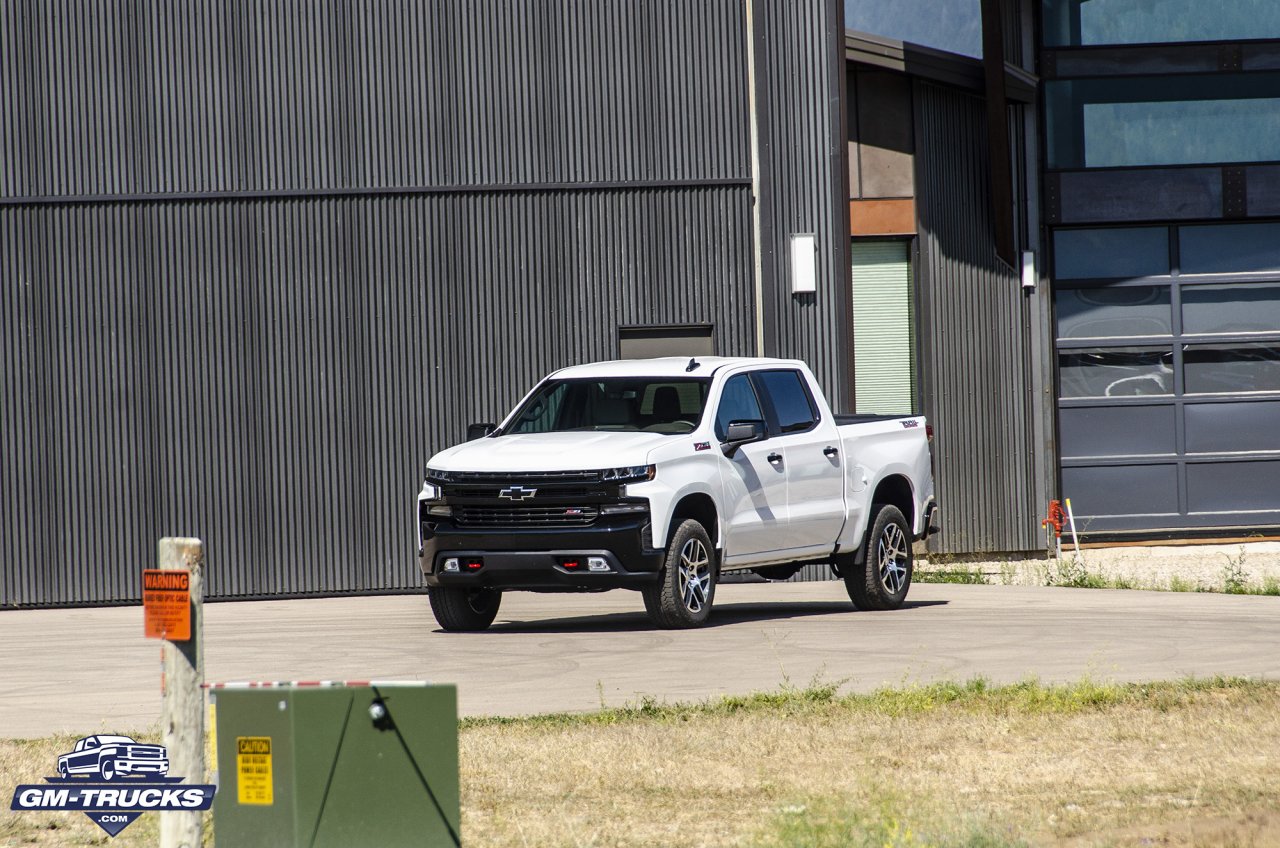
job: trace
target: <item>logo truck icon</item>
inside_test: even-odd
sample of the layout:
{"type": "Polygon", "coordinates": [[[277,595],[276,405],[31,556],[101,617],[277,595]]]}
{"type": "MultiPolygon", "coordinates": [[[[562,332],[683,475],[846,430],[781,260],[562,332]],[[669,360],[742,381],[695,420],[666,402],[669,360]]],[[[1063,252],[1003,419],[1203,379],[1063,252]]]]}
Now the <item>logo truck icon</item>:
{"type": "Polygon", "coordinates": [[[111,735],[95,735],[82,738],[77,742],[73,751],[62,755],[58,759],[58,773],[63,777],[82,775],[96,777],[109,781],[128,775],[148,775],[163,776],[167,774],[169,766],[166,747],[160,745],[142,744],[127,736],[111,735]]]}

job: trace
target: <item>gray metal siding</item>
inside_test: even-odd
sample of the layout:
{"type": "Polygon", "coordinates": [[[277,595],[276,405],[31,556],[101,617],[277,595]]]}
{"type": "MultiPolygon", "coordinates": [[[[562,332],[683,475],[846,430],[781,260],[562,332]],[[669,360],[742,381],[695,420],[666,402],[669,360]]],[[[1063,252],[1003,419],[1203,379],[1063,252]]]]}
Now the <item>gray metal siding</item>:
{"type": "Polygon", "coordinates": [[[926,413],[935,427],[934,457],[937,492],[944,512],[943,531],[935,545],[943,552],[1029,551],[1044,548],[1038,520],[1042,509],[1034,459],[1032,370],[1038,354],[1030,349],[1030,310],[1016,273],[997,260],[993,245],[983,101],[968,94],[918,81],[915,91],[919,212],[919,279],[923,347],[921,365],[926,413]]]}
{"type": "Polygon", "coordinates": [[[684,181],[749,178],[744,5],[736,0],[696,3],[555,2],[535,3],[363,0],[309,4],[271,0],[136,0],[132,1],[2,0],[0,10],[0,177],[0,197],[49,197],[262,191],[267,192],[627,181],[684,181]]]}
{"type": "Polygon", "coordinates": [[[0,486],[8,527],[0,542],[0,605],[136,600],[139,569],[153,561],[155,540],[162,535],[196,535],[208,540],[208,590],[213,597],[417,588],[412,504],[429,454],[459,440],[468,421],[496,418],[545,372],[568,364],[615,357],[617,324],[714,322],[718,353],[741,353],[751,346],[750,202],[747,188],[34,206],[0,208],[0,312],[0,486]]]}
{"type": "Polygon", "coordinates": [[[843,112],[844,62],[842,8],[828,0],[755,3],[761,53],[757,52],[762,168],[768,186],[762,199],[769,223],[762,248],[765,270],[766,354],[808,361],[835,408],[846,406],[851,379],[849,234],[847,178],[847,135],[843,112]],[[797,233],[815,233],[818,251],[816,293],[791,293],[790,236],[797,233]]]}

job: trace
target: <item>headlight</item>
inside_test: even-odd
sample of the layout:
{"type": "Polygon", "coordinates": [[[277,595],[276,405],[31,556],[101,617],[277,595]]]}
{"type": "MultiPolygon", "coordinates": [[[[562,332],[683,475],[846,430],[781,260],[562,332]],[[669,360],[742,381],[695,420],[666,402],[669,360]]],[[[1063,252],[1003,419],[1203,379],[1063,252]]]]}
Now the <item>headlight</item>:
{"type": "Polygon", "coordinates": [[[602,481],[607,482],[616,482],[620,483],[652,480],[656,475],[656,465],[638,465],[605,469],[602,473],[602,481]]]}
{"type": "Polygon", "coordinates": [[[427,480],[431,482],[451,482],[454,478],[453,472],[434,469],[427,467],[425,475],[427,480]]]}

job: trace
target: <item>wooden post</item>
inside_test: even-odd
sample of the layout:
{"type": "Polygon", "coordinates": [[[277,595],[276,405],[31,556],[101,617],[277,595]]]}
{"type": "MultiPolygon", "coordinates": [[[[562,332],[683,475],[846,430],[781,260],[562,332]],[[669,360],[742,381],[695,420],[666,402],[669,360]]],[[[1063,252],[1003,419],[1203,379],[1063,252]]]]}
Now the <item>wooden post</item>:
{"type": "MultiPolygon", "coordinates": [[[[159,568],[163,570],[181,570],[189,573],[191,616],[190,639],[183,641],[162,641],[163,677],[162,743],[166,746],[170,762],[169,773],[193,783],[205,783],[205,736],[204,679],[202,637],[202,599],[203,545],[198,538],[162,538],[159,543],[159,568]]],[[[201,848],[204,813],[199,811],[160,812],[160,848],[201,848]]]]}

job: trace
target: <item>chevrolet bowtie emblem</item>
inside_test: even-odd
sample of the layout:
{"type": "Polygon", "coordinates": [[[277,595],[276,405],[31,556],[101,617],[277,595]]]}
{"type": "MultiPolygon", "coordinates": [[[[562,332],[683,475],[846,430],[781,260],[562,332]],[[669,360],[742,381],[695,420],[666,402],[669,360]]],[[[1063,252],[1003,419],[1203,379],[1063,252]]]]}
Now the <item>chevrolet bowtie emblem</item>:
{"type": "Polygon", "coordinates": [[[526,488],[517,485],[504,489],[499,492],[499,497],[514,501],[522,501],[528,498],[532,498],[537,494],[537,489],[531,488],[526,488]]]}

